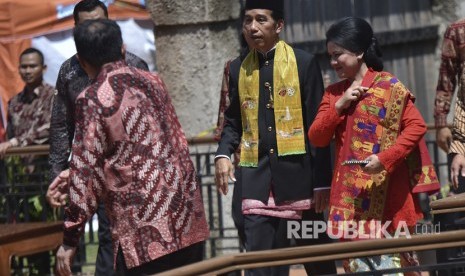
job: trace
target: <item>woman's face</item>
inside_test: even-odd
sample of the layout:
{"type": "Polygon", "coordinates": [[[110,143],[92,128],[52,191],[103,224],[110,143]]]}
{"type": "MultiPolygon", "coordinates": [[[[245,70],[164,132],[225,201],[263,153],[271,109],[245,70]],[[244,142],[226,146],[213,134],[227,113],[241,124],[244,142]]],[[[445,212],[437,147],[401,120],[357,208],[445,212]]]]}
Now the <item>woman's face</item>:
{"type": "Polygon", "coordinates": [[[358,55],[330,41],[327,44],[327,49],[330,60],[330,63],[332,67],[336,72],[339,78],[344,79],[351,79],[353,80],[359,71],[363,62],[362,58],[363,54],[358,55]]]}

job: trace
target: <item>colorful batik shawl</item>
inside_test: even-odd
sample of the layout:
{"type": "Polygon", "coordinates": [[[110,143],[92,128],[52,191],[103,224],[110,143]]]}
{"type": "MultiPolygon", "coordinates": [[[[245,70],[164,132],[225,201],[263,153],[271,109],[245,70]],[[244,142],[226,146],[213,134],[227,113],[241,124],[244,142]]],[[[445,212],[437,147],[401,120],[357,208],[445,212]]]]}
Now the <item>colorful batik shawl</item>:
{"type": "MultiPolygon", "coordinates": [[[[394,76],[384,72],[376,72],[369,70],[361,85],[370,88],[362,99],[355,105],[351,106],[348,111],[346,129],[346,139],[340,153],[342,160],[364,160],[369,156],[383,151],[394,145],[401,130],[401,123],[404,110],[409,99],[413,99],[411,94],[394,76]]],[[[363,172],[361,166],[344,166],[337,163],[335,167],[337,173],[333,182],[331,204],[329,219],[329,229],[330,233],[337,235],[350,225],[356,228],[359,233],[372,233],[373,225],[370,221],[384,222],[383,218],[389,182],[389,176],[385,170],[378,174],[371,175],[363,172]],[[362,226],[361,222],[365,222],[362,226]]],[[[411,192],[430,192],[439,190],[439,183],[433,166],[427,151],[425,141],[421,140],[418,147],[414,149],[407,159],[411,188],[411,192]]]]}

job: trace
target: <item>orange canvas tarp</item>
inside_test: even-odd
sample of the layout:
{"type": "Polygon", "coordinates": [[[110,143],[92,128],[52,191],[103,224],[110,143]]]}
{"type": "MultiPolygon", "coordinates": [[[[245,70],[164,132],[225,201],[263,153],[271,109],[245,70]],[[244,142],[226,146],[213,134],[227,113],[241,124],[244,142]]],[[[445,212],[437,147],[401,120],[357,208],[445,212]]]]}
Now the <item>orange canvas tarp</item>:
{"type": "MultiPolygon", "coordinates": [[[[75,4],[79,2],[75,0],[0,0],[0,42],[22,38],[28,38],[72,28],[74,24],[72,14],[75,4]]],[[[137,0],[117,0],[108,2],[112,3],[108,6],[110,18],[115,19],[133,18],[140,19],[148,19],[149,15],[143,6],[139,5],[137,0]]]]}
{"type": "MultiPolygon", "coordinates": [[[[70,29],[74,26],[73,13],[74,6],[80,0],[0,0],[0,73],[0,94],[4,104],[22,88],[22,83],[18,73],[19,54],[25,49],[31,45],[30,39],[42,35],[70,29]]],[[[138,0],[116,0],[112,1],[104,0],[101,2],[109,2],[108,10],[110,19],[124,19],[128,18],[143,19],[149,19],[150,17],[144,7],[140,5],[138,0]]]]}

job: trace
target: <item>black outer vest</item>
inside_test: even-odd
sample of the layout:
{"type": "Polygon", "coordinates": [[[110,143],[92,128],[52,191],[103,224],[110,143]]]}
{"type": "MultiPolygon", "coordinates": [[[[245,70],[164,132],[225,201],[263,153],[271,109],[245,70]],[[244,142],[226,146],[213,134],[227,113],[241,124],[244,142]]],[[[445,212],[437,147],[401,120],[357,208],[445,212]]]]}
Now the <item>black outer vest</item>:
{"type": "MultiPolygon", "coordinates": [[[[241,167],[241,179],[237,179],[242,186],[242,198],[255,199],[267,202],[271,188],[277,202],[292,200],[307,199],[312,197],[314,187],[329,187],[331,183],[331,160],[329,147],[323,148],[316,148],[311,145],[306,134],[315,116],[323,94],[323,85],[320,69],[316,60],[312,55],[298,49],[294,49],[297,61],[302,101],[303,120],[305,132],[306,154],[283,156],[278,156],[275,126],[274,110],[270,104],[270,96],[273,90],[274,49],[265,56],[259,53],[259,81],[260,85],[259,110],[259,162],[257,168],[241,167]]],[[[225,113],[226,122],[216,155],[224,155],[231,156],[240,141],[242,130],[238,85],[239,72],[241,61],[238,57],[230,64],[230,106],[225,113]]]]}

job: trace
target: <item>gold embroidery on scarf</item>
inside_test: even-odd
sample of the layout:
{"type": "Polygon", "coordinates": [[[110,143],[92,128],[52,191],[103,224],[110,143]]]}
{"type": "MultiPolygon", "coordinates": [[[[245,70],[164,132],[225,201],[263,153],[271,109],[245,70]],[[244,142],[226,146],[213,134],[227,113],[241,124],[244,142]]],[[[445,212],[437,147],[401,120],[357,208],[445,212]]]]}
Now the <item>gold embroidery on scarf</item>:
{"type": "MultiPolygon", "coordinates": [[[[278,155],[281,156],[305,153],[305,141],[304,137],[305,133],[303,125],[300,85],[295,55],[293,49],[284,42],[280,40],[276,46],[274,61],[273,82],[273,93],[272,97],[274,106],[275,124],[278,155]]],[[[239,95],[241,107],[242,129],[243,127],[240,165],[248,167],[256,167],[258,163],[258,108],[260,87],[258,53],[255,51],[251,51],[241,65],[239,76],[239,95]]]]}

